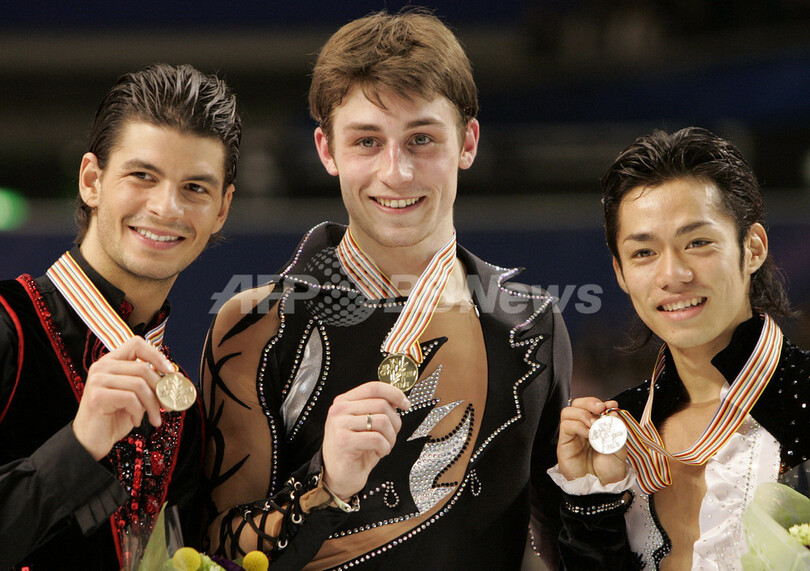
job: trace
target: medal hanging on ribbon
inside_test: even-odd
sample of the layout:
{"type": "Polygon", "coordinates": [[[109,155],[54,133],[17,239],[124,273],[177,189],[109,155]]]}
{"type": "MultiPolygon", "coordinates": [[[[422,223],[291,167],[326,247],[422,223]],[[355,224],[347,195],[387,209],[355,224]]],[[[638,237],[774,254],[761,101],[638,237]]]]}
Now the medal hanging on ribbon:
{"type": "MultiPolygon", "coordinates": [[[[110,352],[134,336],[130,328],[113,309],[69,253],[67,251],[45,272],[59,291],[88,327],[110,352]]],[[[156,394],[162,407],[169,411],[180,411],[188,409],[196,400],[196,388],[190,380],[179,372],[179,367],[173,362],[174,372],[162,375],[156,386],[156,394]]],[[[158,348],[162,345],[166,320],[145,335],[145,339],[158,348]]]]}
{"type": "MultiPolygon", "coordinates": [[[[763,328],[754,350],[724,397],[708,426],[694,444],[686,450],[672,454],[665,449],[663,440],[653,424],[651,418],[655,384],[665,366],[664,347],[659,352],[650,383],[650,392],[639,424],[628,411],[610,408],[605,414],[615,411],[624,422],[629,459],[637,474],[640,488],[647,494],[651,494],[670,485],[672,481],[668,460],[673,460],[692,465],[701,465],[708,461],[729,439],[741,425],[766,387],[776,369],[781,354],[782,334],[780,327],[765,313],[763,328]]],[[[615,435],[604,425],[600,425],[603,419],[617,417],[603,416],[592,425],[590,437],[593,448],[599,452],[605,441],[616,442],[622,438],[617,431],[615,435]]],[[[611,453],[621,449],[606,445],[611,453]]]]}
{"type": "MultiPolygon", "coordinates": [[[[423,360],[419,339],[429,324],[434,311],[449,280],[456,259],[456,237],[454,232],[452,237],[432,258],[414,286],[403,309],[380,349],[387,354],[378,368],[378,380],[394,385],[405,393],[415,385],[419,375],[419,365],[423,360]]],[[[337,249],[337,255],[347,273],[365,296],[370,299],[383,299],[400,296],[399,291],[369,258],[362,252],[348,228],[337,249]]]]}

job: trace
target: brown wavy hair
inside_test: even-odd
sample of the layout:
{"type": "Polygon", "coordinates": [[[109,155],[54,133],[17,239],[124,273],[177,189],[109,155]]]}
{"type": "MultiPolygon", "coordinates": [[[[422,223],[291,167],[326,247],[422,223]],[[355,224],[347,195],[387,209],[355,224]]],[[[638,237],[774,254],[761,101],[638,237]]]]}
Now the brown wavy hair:
{"type": "Polygon", "coordinates": [[[369,100],[384,109],[381,94],[389,92],[407,100],[417,97],[430,99],[443,94],[459,112],[459,134],[462,139],[467,123],[478,114],[478,98],[470,61],[459,41],[450,29],[429,11],[422,9],[408,9],[395,14],[377,12],[344,25],[323,45],[314,67],[309,95],[310,114],[320,125],[330,142],[332,137],[332,115],[351,88],[358,85],[369,100]]]}

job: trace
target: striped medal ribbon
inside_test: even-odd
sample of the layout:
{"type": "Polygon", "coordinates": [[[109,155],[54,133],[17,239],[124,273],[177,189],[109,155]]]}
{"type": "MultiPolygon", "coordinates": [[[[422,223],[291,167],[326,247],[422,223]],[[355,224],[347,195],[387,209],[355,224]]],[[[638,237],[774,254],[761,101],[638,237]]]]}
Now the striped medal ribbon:
{"type": "MultiPolygon", "coordinates": [[[[88,327],[110,352],[117,348],[134,336],[131,329],[113,309],[74,259],[69,252],[65,252],[47,271],[47,275],[60,293],[88,327]]],[[[196,389],[191,381],[179,372],[179,367],[172,362],[175,372],[163,375],[157,384],[156,393],[163,408],[170,411],[187,410],[196,400],[196,389]]],[[[167,319],[145,334],[143,338],[159,349],[162,345],[167,319]]]]}
{"type": "Polygon", "coordinates": [[[764,324],[760,336],[752,353],[721,402],[712,419],[703,433],[689,449],[672,454],[666,450],[662,439],[652,422],[651,417],[655,383],[665,367],[664,346],[659,351],[650,385],[649,395],[639,424],[628,411],[613,408],[605,412],[616,411],[628,428],[627,444],[630,461],[636,471],[640,488],[647,494],[651,494],[670,485],[672,481],[668,459],[692,465],[703,465],[722,447],[741,425],[767,386],[777,366],[780,357],[782,344],[782,331],[768,315],[764,313],[764,324]]]}
{"type": "MultiPolygon", "coordinates": [[[[383,342],[381,350],[387,354],[378,368],[378,374],[381,381],[390,383],[406,392],[412,388],[418,378],[418,364],[424,359],[418,339],[429,324],[434,311],[447,284],[456,259],[456,236],[454,232],[451,238],[433,257],[418,279],[393,327],[383,342]]],[[[362,251],[351,234],[351,228],[347,230],[336,250],[337,255],[346,272],[364,295],[370,299],[383,299],[401,296],[396,287],[362,251]]]]}

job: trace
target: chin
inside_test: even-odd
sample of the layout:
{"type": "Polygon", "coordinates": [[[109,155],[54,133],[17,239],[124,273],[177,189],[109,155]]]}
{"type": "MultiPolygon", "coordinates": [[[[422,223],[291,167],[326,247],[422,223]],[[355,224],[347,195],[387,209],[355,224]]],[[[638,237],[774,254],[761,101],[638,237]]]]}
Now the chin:
{"type": "Polygon", "coordinates": [[[171,279],[175,277],[179,274],[179,270],[172,268],[162,268],[158,267],[154,264],[150,264],[141,267],[137,266],[129,266],[125,268],[131,275],[141,280],[156,281],[163,281],[171,279]]]}
{"type": "Polygon", "coordinates": [[[399,247],[409,247],[420,243],[424,238],[417,235],[409,228],[395,229],[377,234],[374,240],[384,247],[394,248],[399,247]]]}

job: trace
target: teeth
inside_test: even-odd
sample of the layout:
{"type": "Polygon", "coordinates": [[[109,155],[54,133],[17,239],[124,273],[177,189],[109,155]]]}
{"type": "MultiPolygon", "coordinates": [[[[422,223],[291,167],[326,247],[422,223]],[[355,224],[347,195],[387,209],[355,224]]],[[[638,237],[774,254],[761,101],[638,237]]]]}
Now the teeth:
{"type": "Polygon", "coordinates": [[[165,242],[175,241],[179,240],[179,236],[165,235],[158,235],[144,229],[135,229],[139,234],[154,241],[165,242]]]}
{"type": "Polygon", "coordinates": [[[415,198],[395,200],[390,200],[382,198],[375,198],[376,201],[382,205],[391,208],[404,208],[411,205],[415,204],[419,199],[415,198]]]}
{"type": "Polygon", "coordinates": [[[703,302],[705,298],[700,297],[696,297],[688,300],[679,301],[674,303],[669,304],[665,304],[661,306],[664,311],[675,311],[684,309],[688,307],[696,306],[703,302]]]}

